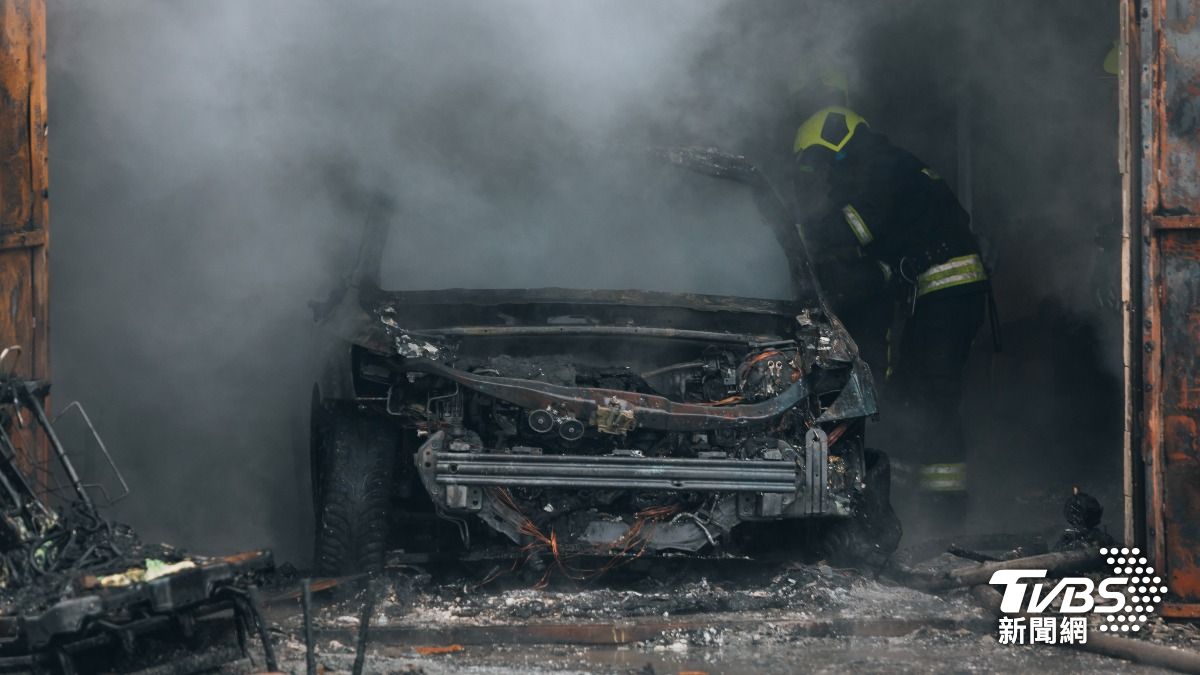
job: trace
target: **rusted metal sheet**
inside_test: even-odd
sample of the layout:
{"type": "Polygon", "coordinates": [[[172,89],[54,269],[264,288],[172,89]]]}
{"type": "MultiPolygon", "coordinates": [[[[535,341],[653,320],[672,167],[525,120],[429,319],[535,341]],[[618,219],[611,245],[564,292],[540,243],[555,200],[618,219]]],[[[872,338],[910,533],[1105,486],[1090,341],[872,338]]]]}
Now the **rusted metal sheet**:
{"type": "Polygon", "coordinates": [[[1200,619],[1200,604],[1194,603],[1165,603],[1161,610],[1164,615],[1170,617],[1177,618],[1200,619]]]}
{"type": "Polygon", "coordinates": [[[1126,200],[1130,292],[1136,279],[1139,293],[1129,292],[1131,320],[1126,323],[1129,366],[1136,348],[1142,360],[1128,371],[1132,418],[1137,420],[1131,451],[1127,466],[1144,465],[1144,495],[1133,506],[1142,506],[1141,523],[1145,541],[1172,594],[1163,614],[1178,616],[1200,615],[1200,368],[1200,218],[1200,0],[1126,0],[1123,4],[1125,69],[1139,76],[1122,78],[1131,101],[1135,90],[1138,104],[1129,108],[1123,138],[1128,161],[1126,200]]]}
{"type": "Polygon", "coordinates": [[[1200,601],[1200,229],[1174,231],[1160,235],[1158,243],[1161,259],[1157,284],[1161,285],[1162,389],[1158,403],[1163,424],[1156,465],[1162,473],[1160,479],[1162,519],[1160,537],[1164,551],[1167,585],[1179,598],[1200,601]]]}
{"type": "MultiPolygon", "coordinates": [[[[47,253],[48,193],[47,114],[45,56],[45,0],[4,0],[0,5],[0,348],[20,344],[21,353],[15,365],[21,376],[33,378],[48,378],[48,335],[47,331],[48,285],[47,253]]],[[[15,364],[10,362],[1,365],[7,369],[15,364]]]]}
{"type": "Polygon", "coordinates": [[[1157,0],[1155,22],[1158,33],[1155,43],[1158,79],[1155,85],[1156,144],[1159,150],[1156,158],[1157,212],[1173,214],[1200,214],[1200,32],[1197,24],[1200,19],[1200,3],[1184,0],[1157,0]]]}

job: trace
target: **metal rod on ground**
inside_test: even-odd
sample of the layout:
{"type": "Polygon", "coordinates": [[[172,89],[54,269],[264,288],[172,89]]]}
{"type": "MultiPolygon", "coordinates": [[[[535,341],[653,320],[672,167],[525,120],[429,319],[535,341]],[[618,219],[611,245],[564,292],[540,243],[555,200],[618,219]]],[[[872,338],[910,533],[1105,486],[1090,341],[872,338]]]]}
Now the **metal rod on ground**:
{"type": "Polygon", "coordinates": [[[81,503],[91,515],[98,517],[98,513],[74,466],[68,457],[66,452],[41,404],[37,398],[35,382],[24,382],[20,393],[24,403],[33,411],[38,422],[42,426],[50,445],[81,503]]]}
{"type": "Polygon", "coordinates": [[[305,578],[302,582],[302,592],[301,596],[303,613],[304,633],[306,648],[306,671],[308,675],[316,675],[316,663],[313,638],[312,623],[312,601],[310,580],[305,578]]]}
{"type": "MultiPolygon", "coordinates": [[[[1087,642],[1058,645],[1147,665],[1170,669],[1186,673],[1200,673],[1200,653],[1152,643],[1142,640],[1088,632],[1087,642]]],[[[996,616],[1001,616],[1000,606],[1002,598],[1000,592],[985,583],[973,586],[970,592],[979,605],[996,616]]]]}
{"type": "Polygon", "coordinates": [[[359,615],[359,628],[355,660],[353,666],[352,675],[362,675],[365,659],[365,654],[368,641],[368,636],[370,621],[373,614],[376,594],[374,579],[367,579],[364,602],[359,615]]]}
{"type": "Polygon", "coordinates": [[[266,622],[261,610],[261,606],[258,599],[258,591],[257,587],[251,587],[246,594],[246,602],[251,612],[251,617],[263,646],[266,669],[273,672],[278,670],[278,664],[266,622]]]}

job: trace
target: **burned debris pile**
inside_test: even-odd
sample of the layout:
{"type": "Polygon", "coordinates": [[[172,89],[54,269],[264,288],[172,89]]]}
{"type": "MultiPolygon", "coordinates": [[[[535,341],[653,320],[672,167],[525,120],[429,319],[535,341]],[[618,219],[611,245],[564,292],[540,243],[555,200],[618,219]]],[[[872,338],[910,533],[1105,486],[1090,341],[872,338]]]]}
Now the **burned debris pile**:
{"type": "MultiPolygon", "coordinates": [[[[586,583],[555,575],[545,588],[531,588],[531,579],[504,574],[481,587],[478,582],[489,575],[487,565],[440,566],[426,571],[409,566],[391,567],[369,587],[351,579],[313,595],[311,642],[306,641],[299,613],[277,617],[279,626],[293,638],[280,641],[280,666],[302,671],[310,643],[319,665],[348,672],[357,655],[366,604],[370,603],[366,672],[406,672],[406,668],[437,666],[439,660],[454,667],[486,663],[490,654],[525,648],[542,660],[556,653],[578,656],[588,649],[617,647],[646,655],[683,639],[697,649],[719,648],[722,642],[753,634],[766,643],[783,644],[801,635],[838,633],[864,622],[885,633],[906,632],[929,616],[941,616],[943,624],[957,628],[977,628],[979,613],[964,597],[943,598],[869,579],[854,571],[821,565],[766,563],[742,559],[713,559],[694,556],[646,557],[586,583]],[[876,616],[894,616],[895,626],[882,626],[876,616]]],[[[557,671],[532,667],[521,672],[557,671]]],[[[597,666],[574,666],[587,672],[597,666]]]]}
{"type": "MultiPolygon", "coordinates": [[[[251,633],[263,640],[267,666],[274,661],[253,593],[255,580],[273,569],[271,552],[261,551],[222,558],[190,556],[169,546],[143,543],[131,528],[106,519],[92,495],[97,492],[107,504],[113,501],[101,485],[83,483],[45,408],[48,382],[24,380],[9,373],[0,380],[0,672],[133,672],[169,662],[175,672],[187,672],[247,657],[251,633]],[[224,634],[237,635],[237,648],[229,646],[224,634]]],[[[95,441],[126,496],[128,488],[97,434],[95,441]]],[[[64,410],[77,410],[87,427],[96,434],[83,408],[74,403],[64,410]]]]}

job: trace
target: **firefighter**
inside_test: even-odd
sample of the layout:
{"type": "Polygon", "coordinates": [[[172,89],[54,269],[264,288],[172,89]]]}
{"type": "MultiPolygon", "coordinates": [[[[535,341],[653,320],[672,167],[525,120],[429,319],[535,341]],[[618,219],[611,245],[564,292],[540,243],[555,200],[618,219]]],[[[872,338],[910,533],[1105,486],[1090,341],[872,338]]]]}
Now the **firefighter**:
{"type": "Polygon", "coordinates": [[[886,379],[884,422],[895,426],[891,449],[902,463],[915,465],[920,501],[939,525],[951,525],[963,514],[966,494],[965,442],[959,412],[964,367],[990,297],[990,286],[977,242],[969,227],[969,216],[941,177],[912,154],[891,144],[884,135],[874,132],[860,115],[845,107],[823,107],[798,127],[793,145],[800,226],[814,258],[817,274],[828,296],[879,381],[886,379]],[[899,341],[888,339],[896,306],[907,314],[899,341]]]}

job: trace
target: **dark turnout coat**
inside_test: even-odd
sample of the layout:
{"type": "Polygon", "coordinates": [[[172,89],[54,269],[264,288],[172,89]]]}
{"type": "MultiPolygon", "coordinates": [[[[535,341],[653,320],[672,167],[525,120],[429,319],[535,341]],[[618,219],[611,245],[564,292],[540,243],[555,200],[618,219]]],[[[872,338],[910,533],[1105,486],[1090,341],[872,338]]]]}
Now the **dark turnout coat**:
{"type": "Polygon", "coordinates": [[[969,227],[970,218],[944,180],[912,154],[889,143],[886,137],[862,127],[830,163],[827,177],[828,191],[823,206],[801,224],[816,259],[818,277],[835,298],[877,294],[898,287],[921,296],[934,292],[955,293],[983,289],[986,279],[977,243],[969,227]]]}

